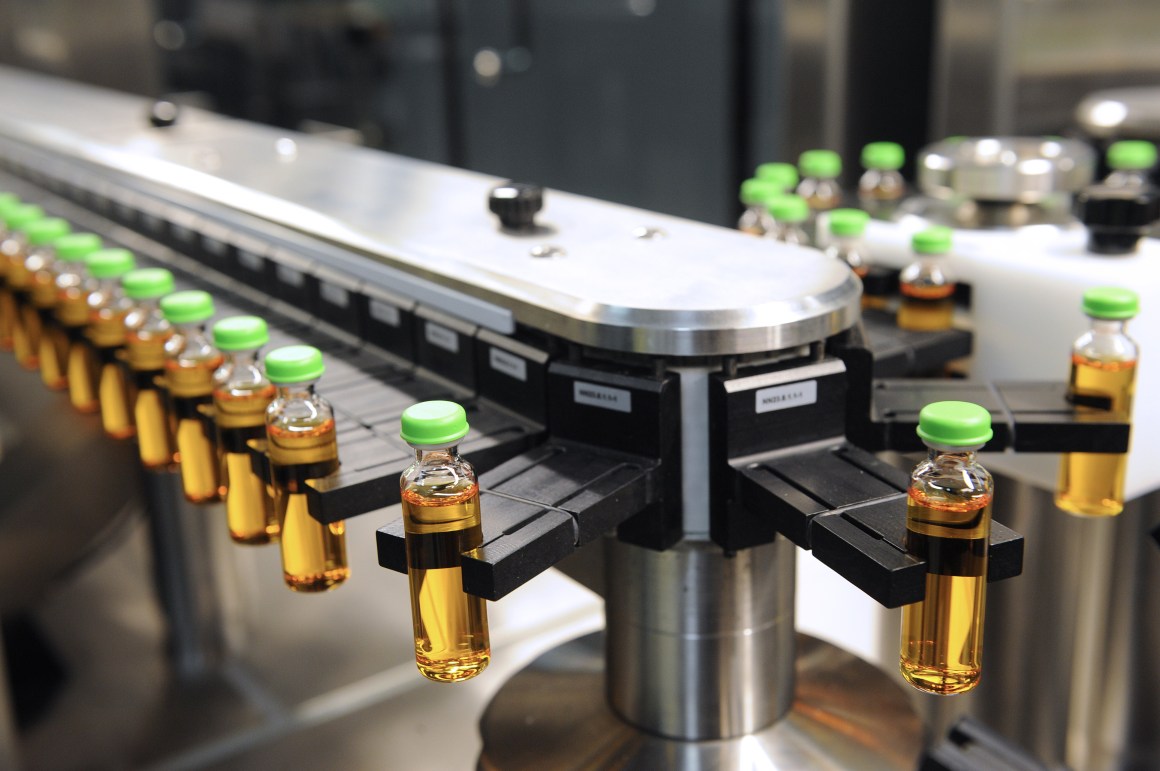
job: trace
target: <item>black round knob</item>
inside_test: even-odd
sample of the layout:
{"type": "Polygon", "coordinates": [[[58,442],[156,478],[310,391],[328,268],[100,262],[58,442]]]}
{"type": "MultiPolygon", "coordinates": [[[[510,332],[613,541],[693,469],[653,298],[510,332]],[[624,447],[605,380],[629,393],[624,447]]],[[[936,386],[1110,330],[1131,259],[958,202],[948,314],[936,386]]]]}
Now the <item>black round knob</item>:
{"type": "Polygon", "coordinates": [[[1101,184],[1088,187],[1077,194],[1075,201],[1075,213],[1089,229],[1088,250],[1101,254],[1126,254],[1136,250],[1139,240],[1160,217],[1160,190],[1153,187],[1115,187],[1101,184]]]}
{"type": "Polygon", "coordinates": [[[498,217],[504,230],[531,232],[536,229],[535,216],[543,207],[543,187],[534,184],[509,181],[493,187],[489,194],[489,210],[498,217]]]}
{"type": "Polygon", "coordinates": [[[166,100],[158,100],[151,105],[148,118],[151,125],[155,127],[162,128],[174,125],[177,121],[179,113],[179,109],[176,103],[166,100]]]}

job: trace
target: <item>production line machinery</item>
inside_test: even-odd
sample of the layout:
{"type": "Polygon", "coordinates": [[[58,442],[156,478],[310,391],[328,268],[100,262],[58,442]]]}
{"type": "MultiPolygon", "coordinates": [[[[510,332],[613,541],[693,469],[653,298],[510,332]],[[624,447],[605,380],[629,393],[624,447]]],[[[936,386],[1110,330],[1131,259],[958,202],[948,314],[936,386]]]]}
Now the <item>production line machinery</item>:
{"type": "MultiPolygon", "coordinates": [[[[188,285],[211,287],[225,311],[262,312],[277,342],[305,341],[323,348],[331,365],[319,388],[336,406],[342,469],[310,490],[311,514],[326,524],[369,513],[386,521],[376,535],[381,566],[406,572],[401,522],[382,509],[399,501],[398,477],[412,453],[397,437],[401,411],[415,401],[445,397],[465,400],[472,429],[460,448],[481,474],[484,544],[464,556],[464,590],[494,601],[568,558],[603,551],[607,631],[548,654],[504,687],[484,717],[482,768],[589,767],[614,760],[626,767],[752,767],[759,756],[776,765],[910,768],[921,750],[920,724],[900,688],[881,672],[824,642],[794,634],[794,544],[808,550],[886,608],[921,600],[927,567],[902,547],[907,475],[870,451],[919,449],[913,429],[921,406],[950,397],[980,402],[991,412],[996,431],[986,450],[1126,452],[1130,427],[1109,413],[1076,414],[1063,382],[884,380],[882,376],[927,375],[972,350],[967,332],[905,333],[860,308],[860,285],[849,269],[813,250],[784,246],[704,225],[268,129],[191,110],[160,116],[139,99],[4,70],[5,113],[0,118],[2,186],[177,272],[188,285]]],[[[1013,577],[1022,570],[1023,538],[996,522],[991,534],[989,581],[1013,577]]],[[[165,509],[166,490],[152,482],[151,505],[165,509]]],[[[253,444],[254,468],[265,471],[263,447],[253,444]]]]}

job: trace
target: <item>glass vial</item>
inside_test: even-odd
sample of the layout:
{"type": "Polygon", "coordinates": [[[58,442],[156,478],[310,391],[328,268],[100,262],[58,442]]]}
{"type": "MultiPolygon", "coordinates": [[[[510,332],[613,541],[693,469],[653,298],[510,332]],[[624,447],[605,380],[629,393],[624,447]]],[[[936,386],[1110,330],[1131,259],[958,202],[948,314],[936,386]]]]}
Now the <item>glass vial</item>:
{"type": "Polygon", "coordinates": [[[295,592],[321,592],[340,586],[350,575],[347,559],[344,521],[324,525],[309,514],[306,482],[335,473],[339,467],[335,422],[331,405],[315,393],[315,384],[324,372],[322,355],[315,347],[299,345],[278,348],[265,357],[265,374],[277,388],[276,395],[266,411],[266,432],[274,489],[274,504],[279,525],[284,581],[295,592]]]}
{"type": "Polygon", "coordinates": [[[464,408],[451,401],[429,401],[414,405],[403,412],[401,438],[417,451],[415,462],[405,470],[400,480],[417,666],[424,677],[439,682],[458,682],[477,676],[490,662],[490,647],[485,600],[463,592],[461,554],[482,544],[478,483],[471,465],[460,457],[457,446],[469,429],[464,408]]]}
{"type": "Polygon", "coordinates": [[[916,233],[912,239],[912,248],[918,259],[902,270],[899,279],[901,300],[897,316],[897,325],[903,329],[926,331],[950,329],[953,321],[955,283],[951,280],[942,263],[951,248],[952,230],[946,227],[936,226],[916,233]]]}
{"type": "Polygon", "coordinates": [[[836,209],[830,213],[828,221],[831,237],[825,251],[828,256],[840,260],[849,266],[853,272],[861,278],[865,277],[869,267],[866,257],[866,249],[863,237],[870,216],[865,212],[855,209],[836,209]]]}
{"type": "MultiPolygon", "coordinates": [[[[1072,349],[1068,396],[1081,403],[1084,397],[1096,397],[1111,400],[1110,410],[1123,420],[1131,419],[1138,355],[1138,346],[1125,332],[1126,323],[1138,313],[1139,299],[1135,292],[1115,287],[1090,288],[1083,296],[1083,311],[1091,320],[1091,329],[1077,340],[1072,349]]],[[[1116,453],[1070,453],[1062,456],[1055,503],[1057,507],[1076,515],[1094,517],[1118,515],[1123,509],[1127,455],[1116,453]]],[[[1080,404],[1075,408],[1082,413],[1085,408],[1080,404]]]]}
{"type": "Polygon", "coordinates": [[[901,145],[891,142],[873,142],[864,146],[861,155],[861,162],[865,170],[859,181],[858,188],[858,195],[861,207],[876,219],[888,220],[892,218],[906,193],[906,185],[900,171],[905,161],[905,153],[901,145]]]}
{"type": "Polygon", "coordinates": [[[91,232],[64,236],[53,243],[56,255],[54,283],[56,297],[52,320],[46,320],[40,357],[42,378],[50,388],[62,388],[67,385],[71,404],[79,411],[86,413],[95,412],[99,407],[99,396],[97,387],[98,367],[91,349],[85,338],[85,332],[89,319],[89,295],[95,288],[95,282],[90,278],[85,262],[88,256],[102,248],[101,238],[91,232]]]}
{"type": "Polygon", "coordinates": [[[17,333],[14,337],[14,349],[18,362],[27,370],[38,371],[40,367],[41,339],[45,324],[44,319],[50,317],[55,300],[53,265],[55,260],[52,242],[70,232],[71,228],[65,220],[58,218],[44,218],[29,224],[25,229],[27,245],[23,268],[26,278],[22,290],[17,296],[19,319],[17,333]]]}
{"type": "Polygon", "coordinates": [[[809,208],[803,197],[793,194],[780,194],[767,199],[767,206],[773,221],[773,228],[766,233],[766,237],[788,244],[810,246],[810,239],[804,227],[809,217],[809,208]]]}
{"type": "Polygon", "coordinates": [[[775,226],[766,206],[766,200],[781,191],[771,183],[755,178],[744,180],[740,189],[740,200],[746,208],[738,221],[738,229],[743,232],[758,236],[764,236],[775,226]]]}
{"type": "Polygon", "coordinates": [[[835,151],[816,149],[803,152],[799,158],[799,169],[801,173],[801,180],[795,192],[806,200],[811,212],[828,211],[839,207],[842,202],[842,191],[838,180],[842,171],[841,158],[835,151]]]}
{"type": "Polygon", "coordinates": [[[759,164],[755,171],[755,178],[770,183],[780,192],[793,192],[800,180],[797,169],[794,165],[787,163],[772,162],[759,164]]]}
{"type": "Polygon", "coordinates": [[[980,681],[993,481],[989,473],[977,463],[976,453],[992,436],[990,414],[981,407],[972,403],[947,401],[929,404],[920,412],[918,433],[930,450],[927,458],[914,469],[909,486],[905,542],[908,552],[928,563],[924,600],[903,607],[899,668],[905,680],[921,691],[942,695],[961,693],[974,688],[980,681]]]}
{"type": "Polygon", "coordinates": [[[19,309],[20,301],[27,291],[30,277],[24,266],[28,244],[24,230],[30,224],[44,217],[43,209],[37,205],[23,204],[10,206],[0,216],[3,223],[3,231],[0,235],[0,260],[4,265],[4,281],[0,293],[0,350],[13,351],[15,347],[15,338],[21,334],[19,309]]]}
{"type": "Polygon", "coordinates": [[[1104,183],[1112,187],[1135,188],[1143,188],[1151,186],[1150,174],[1157,161],[1157,148],[1153,143],[1141,140],[1122,140],[1109,145],[1106,155],[1106,161],[1111,171],[1104,183]]]}
{"type": "Polygon", "coordinates": [[[139,458],[146,469],[162,469],[170,467],[175,461],[174,442],[171,433],[165,394],[162,387],[165,363],[165,344],[174,332],[160,309],[158,300],[174,291],[174,280],[170,271],[159,268],[147,268],[130,271],[122,279],[123,291],[133,304],[125,318],[125,359],[129,372],[129,400],[137,435],[139,458]]]}
{"type": "Polygon", "coordinates": [[[214,343],[225,359],[214,375],[214,413],[217,430],[217,442],[221,457],[221,477],[230,537],[239,544],[260,545],[278,541],[279,525],[273,503],[273,492],[253,469],[247,443],[253,439],[266,439],[266,409],[275,396],[275,387],[266,377],[258,359],[259,350],[269,339],[266,321],[256,316],[236,316],[217,321],[212,330],[214,343]]]}
{"type": "MultiPolygon", "coordinates": [[[[134,436],[135,429],[126,374],[120,360],[126,341],[126,318],[133,307],[133,301],[125,296],[121,283],[122,277],[134,268],[135,262],[133,255],[129,250],[116,248],[99,250],[86,255],[85,264],[89,275],[97,284],[87,298],[87,335],[96,369],[96,379],[102,425],[106,434],[113,438],[122,439],[134,436]]],[[[63,302],[58,307],[60,319],[66,330],[76,328],[71,323],[71,308],[67,313],[63,302]]],[[[73,391],[73,372],[70,368],[69,378],[70,396],[73,391]]],[[[90,353],[85,345],[86,356],[90,353]]]]}
{"type": "Polygon", "coordinates": [[[206,292],[194,290],[173,293],[161,299],[160,308],[166,319],[174,328],[174,333],[165,343],[165,386],[168,392],[171,418],[173,424],[184,495],[191,503],[204,503],[218,501],[221,495],[215,432],[209,408],[213,401],[213,375],[224,359],[206,334],[205,325],[215,312],[212,297],[206,292]]]}

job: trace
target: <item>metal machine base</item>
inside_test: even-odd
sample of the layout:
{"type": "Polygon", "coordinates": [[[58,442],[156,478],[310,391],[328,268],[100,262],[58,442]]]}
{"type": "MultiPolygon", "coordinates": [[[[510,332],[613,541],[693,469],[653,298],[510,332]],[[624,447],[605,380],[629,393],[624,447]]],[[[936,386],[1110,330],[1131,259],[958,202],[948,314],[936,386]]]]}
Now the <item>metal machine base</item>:
{"type": "Polygon", "coordinates": [[[726,740],[692,742],[669,739],[643,732],[619,718],[608,706],[605,694],[603,634],[597,633],[574,640],[541,656],[505,684],[487,708],[479,724],[484,747],[477,767],[483,771],[533,769],[710,769],[733,770],[789,768],[914,769],[921,749],[921,723],[902,688],[877,668],[832,645],[805,635],[797,634],[797,686],[793,705],[787,716],[762,732],[726,740]]]}

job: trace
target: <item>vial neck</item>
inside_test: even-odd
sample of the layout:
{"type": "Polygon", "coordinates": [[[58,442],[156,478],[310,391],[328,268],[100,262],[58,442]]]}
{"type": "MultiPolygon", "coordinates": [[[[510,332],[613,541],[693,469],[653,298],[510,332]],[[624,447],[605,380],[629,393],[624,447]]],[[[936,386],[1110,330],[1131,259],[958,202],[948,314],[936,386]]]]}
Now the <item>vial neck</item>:
{"type": "Polygon", "coordinates": [[[438,464],[445,464],[455,462],[460,460],[459,453],[457,444],[448,447],[432,448],[415,448],[416,458],[416,462],[421,465],[438,464]]]}
{"type": "Polygon", "coordinates": [[[86,273],[84,261],[80,261],[64,260],[57,258],[54,264],[54,268],[58,275],[82,277],[86,273]]]}
{"type": "Polygon", "coordinates": [[[227,352],[222,352],[226,363],[237,368],[257,368],[259,349],[246,349],[227,352]]]}
{"type": "Polygon", "coordinates": [[[1112,336],[1125,334],[1127,320],[1117,320],[1111,319],[1091,318],[1091,328],[1093,333],[1099,335],[1107,335],[1112,336]]]}
{"type": "Polygon", "coordinates": [[[974,464],[977,460],[977,448],[943,448],[933,447],[928,445],[928,460],[934,462],[937,460],[955,460],[962,464],[974,464]]]}
{"type": "Polygon", "coordinates": [[[318,381],[307,381],[300,383],[283,383],[277,384],[277,398],[287,402],[292,401],[307,401],[312,400],[316,397],[315,388],[318,381]]]}
{"type": "Polygon", "coordinates": [[[105,278],[98,281],[97,291],[102,295],[109,298],[118,298],[122,295],[119,278],[105,278]]]}

